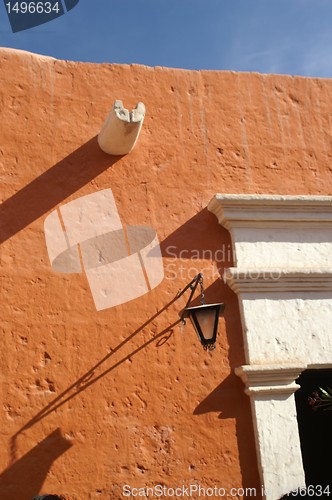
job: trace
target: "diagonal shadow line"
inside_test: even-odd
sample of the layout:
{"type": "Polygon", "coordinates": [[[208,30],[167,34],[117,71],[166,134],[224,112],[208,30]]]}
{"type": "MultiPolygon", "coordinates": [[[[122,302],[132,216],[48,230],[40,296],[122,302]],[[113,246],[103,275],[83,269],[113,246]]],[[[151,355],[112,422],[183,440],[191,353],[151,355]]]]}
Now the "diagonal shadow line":
{"type": "Polygon", "coordinates": [[[159,338],[163,336],[168,332],[169,332],[167,339],[168,340],[173,333],[173,328],[182,321],[179,319],[171,325],[166,328],[157,334],[149,340],[137,348],[132,352],[98,375],[91,379],[91,378],[87,381],[78,387],[75,393],[71,394],[64,399],[61,400],[58,404],[54,405],[54,400],[50,408],[46,409],[47,407],[30,421],[28,425],[24,426],[21,430],[12,437],[16,437],[20,433],[35,424],[66,403],[109,373],[121,365],[122,363],[131,358],[159,338]]]}
{"type": "Polygon", "coordinates": [[[4,242],[46,213],[97,176],[117,162],[122,156],[110,156],[103,152],[98,145],[96,136],[95,136],[31,182],[1,204],[0,209],[0,244],[4,242]]]}
{"type": "Polygon", "coordinates": [[[171,335],[175,326],[180,323],[181,319],[179,319],[171,325],[145,343],[140,346],[131,353],[123,358],[106,370],[93,378],[95,370],[99,367],[139,333],[150,323],[156,318],[170,307],[179,298],[177,294],[172,300],[150,318],[117,346],[111,352],[107,354],[83,375],[60,394],[41,410],[12,436],[11,441],[11,462],[13,463],[16,458],[16,440],[19,434],[30,428],[84,390],[99,380],[107,374],[116,368],[153,342],[163,336],[169,331],[171,335]],[[74,389],[77,389],[72,394],[68,394],[74,389]],[[67,394],[69,395],[65,398],[67,394]]]}

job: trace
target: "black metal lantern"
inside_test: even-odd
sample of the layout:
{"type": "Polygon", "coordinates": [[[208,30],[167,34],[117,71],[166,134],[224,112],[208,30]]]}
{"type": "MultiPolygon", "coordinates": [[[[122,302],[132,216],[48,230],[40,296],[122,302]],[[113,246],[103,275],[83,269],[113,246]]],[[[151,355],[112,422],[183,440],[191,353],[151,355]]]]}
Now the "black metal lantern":
{"type": "Polygon", "coordinates": [[[203,304],[198,306],[186,308],[184,312],[184,317],[189,317],[203,347],[210,350],[215,348],[218,326],[219,313],[224,311],[225,305],[220,303],[215,304],[203,304]]]}
{"type": "Polygon", "coordinates": [[[202,345],[205,350],[211,350],[215,349],[216,338],[217,336],[219,314],[223,312],[225,308],[225,304],[221,303],[209,304],[205,304],[205,297],[203,285],[203,276],[200,272],[184,289],[179,295],[180,297],[189,287],[191,290],[191,294],[187,303],[181,315],[182,323],[186,323],[185,319],[189,317],[194,328],[202,345]],[[188,307],[198,284],[200,284],[201,290],[201,305],[192,307],[188,307]]]}

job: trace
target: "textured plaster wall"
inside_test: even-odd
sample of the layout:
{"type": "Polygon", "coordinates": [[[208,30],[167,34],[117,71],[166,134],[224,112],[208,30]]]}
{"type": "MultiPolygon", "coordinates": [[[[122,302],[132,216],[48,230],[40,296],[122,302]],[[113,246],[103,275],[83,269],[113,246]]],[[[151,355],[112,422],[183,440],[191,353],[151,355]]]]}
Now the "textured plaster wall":
{"type": "Polygon", "coordinates": [[[197,72],[135,66],[79,64],[4,49],[0,51],[1,194],[0,218],[1,252],[1,399],[0,416],[1,454],[0,499],[28,499],[39,492],[61,492],[70,500],[121,498],[122,485],[142,486],[160,483],[172,487],[196,482],[203,486],[236,487],[259,487],[249,400],[244,394],[241,381],[233,374],[233,368],[245,363],[237,297],[217,276],[219,270],[233,265],[230,236],[205,208],[215,193],[332,194],[331,104],[332,81],[224,72],[197,72]],[[78,197],[111,187],[122,220],[129,225],[148,225],[157,231],[164,261],[165,279],[155,290],[129,303],[96,312],[85,275],[62,275],[51,270],[42,226],[47,215],[55,208],[78,197]],[[220,321],[217,350],[208,354],[201,349],[190,326],[178,325],[178,312],[185,303],[185,297],[165,307],[196,272],[204,270],[207,300],[226,302],[225,316],[220,321]],[[141,100],[147,110],[141,135],[133,152],[124,157],[111,157],[99,150],[96,137],[115,99],[121,99],[130,110],[141,100]]]}

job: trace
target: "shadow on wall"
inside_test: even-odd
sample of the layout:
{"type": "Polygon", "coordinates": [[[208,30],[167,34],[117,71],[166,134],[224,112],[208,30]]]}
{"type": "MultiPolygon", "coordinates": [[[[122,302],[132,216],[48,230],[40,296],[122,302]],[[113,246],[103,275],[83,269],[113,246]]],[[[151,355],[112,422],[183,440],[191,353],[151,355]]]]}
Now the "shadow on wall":
{"type": "MultiPolygon", "coordinates": [[[[115,353],[123,348],[126,344],[147,327],[147,325],[164,312],[177,300],[177,295],[171,301],[155,314],[117,346],[108,353],[97,363],[78,379],[75,381],[41,410],[12,436],[10,448],[11,452],[11,460],[15,463],[17,448],[17,439],[20,434],[32,427],[76,396],[95,383],[100,380],[133,356],[154,342],[158,348],[162,347],[169,339],[172,335],[175,327],[180,323],[180,319],[178,319],[160,332],[156,334],[147,341],[125,356],[118,361],[102,371],[98,369],[107,362],[115,353]]],[[[1,494],[0,499],[2,500],[1,494]]]]}
{"type": "Polygon", "coordinates": [[[199,415],[212,412],[220,412],[218,419],[236,418],[236,432],[238,440],[239,456],[243,483],[242,488],[252,488],[256,487],[257,491],[260,491],[257,465],[256,460],[255,444],[249,398],[245,395],[243,385],[240,380],[233,372],[225,378],[194,410],[194,415],[199,415]]]}
{"type": "MultiPolygon", "coordinates": [[[[100,151],[95,138],[94,138],[20,191],[0,206],[0,216],[4,217],[1,228],[2,239],[7,239],[55,206],[116,161],[100,151]]],[[[181,271],[181,260],[185,261],[183,268],[185,274],[188,270],[188,258],[192,264],[191,275],[185,275],[180,278],[186,284],[198,272],[203,272],[201,259],[210,271],[213,264],[216,269],[216,279],[223,268],[233,266],[229,233],[219,225],[215,216],[205,209],[195,216],[169,236],[161,244],[162,255],[167,259],[166,266],[174,263],[174,272],[181,271]]],[[[251,487],[258,483],[258,474],[255,456],[254,443],[249,399],[244,396],[242,383],[234,375],[230,375],[194,411],[195,415],[216,411],[221,412],[221,418],[236,418],[241,468],[243,479],[243,487],[251,487]]],[[[49,452],[45,454],[44,441],[25,456],[18,460],[2,474],[0,481],[0,498],[11,500],[32,497],[37,494],[53,461],[71,445],[57,431],[46,439],[49,452]],[[39,472],[35,474],[34,467],[39,468],[39,472]]],[[[17,437],[25,430],[30,428],[90,386],[104,377],[121,364],[155,341],[159,347],[169,340],[179,319],[141,345],[132,352],[108,367],[104,365],[110,358],[160,314],[176,301],[176,297],[130,335],[38,413],[18,431],[12,439],[12,452],[15,459],[17,437]]],[[[206,302],[221,300],[226,303],[225,317],[229,348],[229,359],[231,369],[244,363],[244,353],[239,308],[236,295],[218,278],[206,291],[206,302]]]]}
{"type": "Polygon", "coordinates": [[[229,233],[218,223],[215,215],[210,212],[205,208],[168,236],[164,241],[160,243],[161,252],[163,257],[176,260],[176,264],[173,268],[169,267],[171,272],[181,272],[181,261],[186,263],[186,272],[190,272],[190,276],[183,276],[184,281],[187,278],[189,282],[199,271],[204,273],[204,269],[198,268],[195,261],[203,259],[209,261],[206,271],[210,276],[212,269],[212,263],[215,265],[214,270],[214,279],[220,277],[219,271],[227,267],[231,267],[233,263],[232,247],[229,233]],[[188,269],[188,260],[194,261],[192,267],[188,269]]]}
{"type": "Polygon", "coordinates": [[[117,162],[122,156],[111,156],[103,153],[97,142],[97,135],[42,174],[0,205],[0,244],[10,238],[63,201],[90,181],[117,162]]]}
{"type": "Polygon", "coordinates": [[[39,493],[47,476],[48,472],[54,461],[70,448],[73,445],[62,436],[59,427],[31,450],[4,471],[0,476],[0,498],[3,500],[29,500],[39,493]]]}
{"type": "MultiPolygon", "coordinates": [[[[215,216],[205,208],[166,238],[161,244],[162,256],[169,259],[174,258],[174,272],[179,269],[181,273],[181,261],[191,260],[190,275],[183,277],[184,281],[189,281],[198,271],[211,277],[211,268],[214,267],[213,275],[215,282],[205,290],[206,302],[224,302],[226,306],[223,316],[225,317],[227,341],[229,348],[228,354],[231,372],[194,410],[194,415],[199,415],[211,412],[219,412],[219,419],[232,418],[236,420],[236,430],[238,442],[240,464],[243,483],[243,488],[259,488],[260,482],[257,465],[254,434],[249,397],[245,396],[243,384],[239,378],[234,374],[234,368],[245,363],[245,359],[240,314],[237,296],[221,279],[224,269],[234,265],[230,233],[220,225],[215,216]]],[[[183,270],[188,273],[188,262],[184,262],[183,270]]],[[[199,296],[193,301],[193,305],[199,305],[199,296]]],[[[169,266],[173,261],[169,260],[165,267],[169,266]]],[[[222,343],[223,339],[219,336],[218,343],[222,343]]]]}

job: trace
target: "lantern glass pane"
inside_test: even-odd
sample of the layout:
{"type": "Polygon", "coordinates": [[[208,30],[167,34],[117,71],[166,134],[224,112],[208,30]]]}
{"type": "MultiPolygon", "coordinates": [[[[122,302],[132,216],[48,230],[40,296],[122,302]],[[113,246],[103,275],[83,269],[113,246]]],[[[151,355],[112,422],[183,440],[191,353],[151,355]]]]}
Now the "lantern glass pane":
{"type": "Polygon", "coordinates": [[[204,309],[200,311],[199,310],[195,311],[196,319],[200,326],[203,336],[205,340],[211,340],[213,337],[215,324],[216,314],[217,312],[215,308],[204,309]]]}

